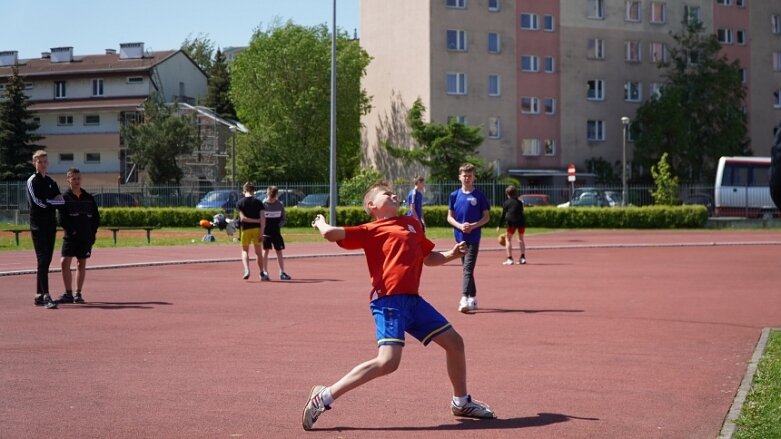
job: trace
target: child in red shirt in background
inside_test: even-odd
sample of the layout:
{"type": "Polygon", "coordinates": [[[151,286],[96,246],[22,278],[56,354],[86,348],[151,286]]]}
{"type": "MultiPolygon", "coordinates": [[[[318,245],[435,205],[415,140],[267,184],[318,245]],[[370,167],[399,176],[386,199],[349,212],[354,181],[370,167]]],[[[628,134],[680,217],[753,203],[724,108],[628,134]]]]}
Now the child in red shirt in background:
{"type": "Polygon", "coordinates": [[[316,385],[312,389],[303,412],[302,425],[305,430],[310,430],[317,419],[340,396],[374,379],[394,372],[399,366],[407,332],[427,346],[431,341],[441,346],[446,352],[448,374],[453,387],[451,410],[455,416],[478,418],[496,418],[495,413],[485,404],[472,399],[466,389],[466,363],[463,339],[443,316],[418,294],[422,265],[435,266],[460,258],[464,252],[464,242],[459,243],[447,252],[434,252],[434,243],[425,237],[421,224],[414,217],[398,216],[399,203],[396,195],[387,184],[379,183],[370,188],[363,197],[363,205],[374,221],[363,225],[350,227],[335,227],[327,224],[323,215],[318,215],[313,223],[324,238],[346,249],[364,249],[372,283],[370,294],[370,306],[375,321],[378,353],[376,357],[358,365],[331,386],[316,385]]]}

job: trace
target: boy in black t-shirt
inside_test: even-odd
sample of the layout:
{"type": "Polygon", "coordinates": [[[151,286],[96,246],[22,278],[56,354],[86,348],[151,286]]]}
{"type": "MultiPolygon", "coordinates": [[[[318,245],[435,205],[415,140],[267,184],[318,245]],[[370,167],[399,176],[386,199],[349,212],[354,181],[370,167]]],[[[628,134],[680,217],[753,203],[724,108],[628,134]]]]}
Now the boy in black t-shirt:
{"type": "Polygon", "coordinates": [[[257,258],[258,267],[262,275],[262,265],[261,238],[265,224],[265,217],[262,212],[264,208],[263,203],[254,196],[255,188],[252,182],[246,182],[243,186],[244,198],[237,203],[237,210],[239,211],[241,228],[242,263],[244,268],[243,279],[248,279],[250,275],[249,264],[249,245],[252,244],[257,258]]]}

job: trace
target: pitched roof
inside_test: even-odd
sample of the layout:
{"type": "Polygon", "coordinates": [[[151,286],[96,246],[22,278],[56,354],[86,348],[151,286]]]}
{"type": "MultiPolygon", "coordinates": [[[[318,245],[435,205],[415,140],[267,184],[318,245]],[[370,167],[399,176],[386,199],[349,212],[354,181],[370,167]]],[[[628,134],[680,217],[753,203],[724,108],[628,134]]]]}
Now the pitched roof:
{"type": "MultiPolygon", "coordinates": [[[[155,66],[176,54],[179,50],[147,52],[144,58],[120,59],[119,53],[94,55],[74,56],[71,62],[52,63],[50,59],[39,58],[19,60],[18,67],[20,76],[27,78],[35,77],[92,74],[127,73],[148,71],[155,66]]],[[[0,67],[0,77],[8,77],[12,75],[12,66],[0,67]]]]}

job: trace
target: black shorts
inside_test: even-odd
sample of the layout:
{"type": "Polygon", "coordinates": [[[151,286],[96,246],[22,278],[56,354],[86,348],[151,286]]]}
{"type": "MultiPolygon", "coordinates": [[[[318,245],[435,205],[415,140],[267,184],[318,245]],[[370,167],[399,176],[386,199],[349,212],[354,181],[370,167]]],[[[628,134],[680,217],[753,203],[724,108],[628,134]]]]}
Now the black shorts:
{"type": "Polygon", "coordinates": [[[63,240],[63,243],[61,253],[61,257],[74,257],[78,259],[85,259],[91,257],[92,243],[78,240],[63,240]]]}
{"type": "Polygon", "coordinates": [[[284,241],[281,234],[276,234],[271,236],[265,235],[263,237],[263,249],[271,249],[273,244],[274,250],[284,250],[285,246],[284,241]]]}

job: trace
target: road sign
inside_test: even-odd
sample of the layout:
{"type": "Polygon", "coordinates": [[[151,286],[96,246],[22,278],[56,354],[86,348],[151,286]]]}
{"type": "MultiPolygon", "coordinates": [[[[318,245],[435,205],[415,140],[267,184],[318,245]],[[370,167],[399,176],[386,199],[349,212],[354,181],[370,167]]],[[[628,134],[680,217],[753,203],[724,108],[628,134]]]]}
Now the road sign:
{"type": "Polygon", "coordinates": [[[576,181],[576,169],[574,164],[570,164],[568,167],[568,182],[572,182],[576,181]]]}

